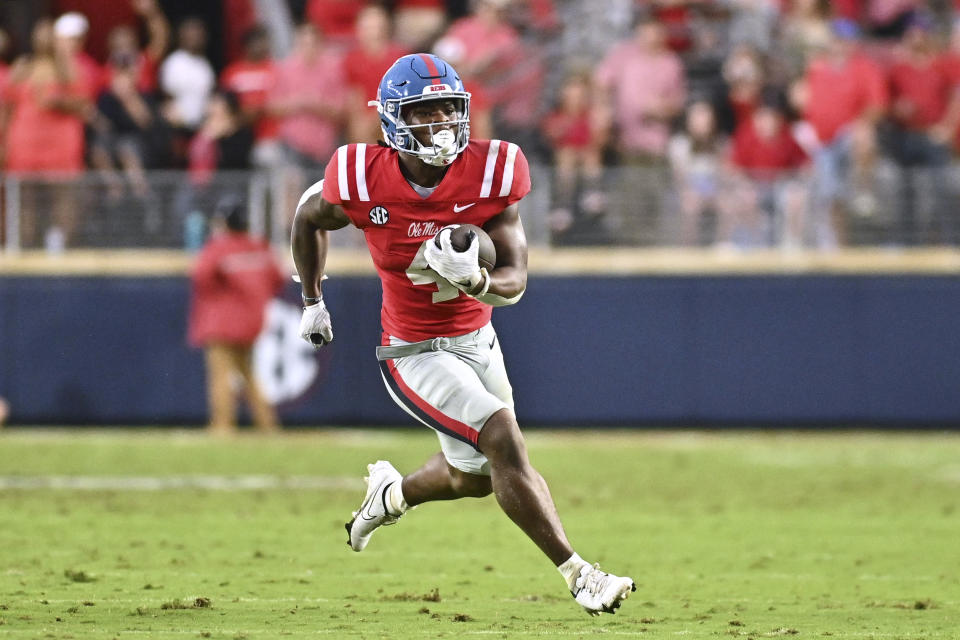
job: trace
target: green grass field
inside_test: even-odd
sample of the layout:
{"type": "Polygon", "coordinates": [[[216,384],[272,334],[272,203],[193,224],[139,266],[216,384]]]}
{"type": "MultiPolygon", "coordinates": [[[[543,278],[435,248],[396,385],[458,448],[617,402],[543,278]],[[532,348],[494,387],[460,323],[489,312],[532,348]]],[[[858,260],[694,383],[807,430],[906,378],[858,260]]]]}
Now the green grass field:
{"type": "Polygon", "coordinates": [[[362,496],[365,463],[385,457],[407,472],[435,451],[435,438],[427,431],[356,430],[300,432],[269,439],[242,437],[223,442],[185,431],[59,431],[15,429],[0,434],[0,638],[90,638],[492,638],[631,636],[646,638],[960,638],[960,434],[531,432],[530,457],[550,483],[568,533],[582,556],[637,579],[638,589],[615,616],[587,617],[570,598],[558,573],[499,511],[493,498],[425,505],[376,535],[367,550],[357,555],[348,549],[343,524],[362,496]]]}

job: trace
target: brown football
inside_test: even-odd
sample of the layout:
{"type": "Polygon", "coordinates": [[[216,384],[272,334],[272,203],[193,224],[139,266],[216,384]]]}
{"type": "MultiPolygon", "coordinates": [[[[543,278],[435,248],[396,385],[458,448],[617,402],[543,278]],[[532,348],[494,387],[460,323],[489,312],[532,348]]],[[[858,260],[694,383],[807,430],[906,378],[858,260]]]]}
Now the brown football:
{"type": "MultiPolygon", "coordinates": [[[[479,240],[478,265],[490,271],[492,271],[496,264],[496,250],[492,241],[487,233],[480,227],[470,224],[463,224],[451,231],[451,245],[458,251],[465,251],[471,242],[471,234],[477,236],[479,240]]],[[[439,247],[438,241],[435,241],[439,247]]]]}

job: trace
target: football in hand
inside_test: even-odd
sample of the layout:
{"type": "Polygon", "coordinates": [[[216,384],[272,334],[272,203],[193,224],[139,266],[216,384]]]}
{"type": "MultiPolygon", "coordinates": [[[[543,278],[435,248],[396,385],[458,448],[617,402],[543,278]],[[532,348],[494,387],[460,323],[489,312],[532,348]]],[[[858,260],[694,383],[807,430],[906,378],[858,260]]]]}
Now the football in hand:
{"type": "MultiPolygon", "coordinates": [[[[496,250],[490,237],[481,227],[470,224],[463,224],[452,230],[450,237],[451,244],[456,251],[465,251],[470,245],[473,235],[479,239],[478,266],[492,271],[496,264],[496,250]]],[[[439,247],[439,239],[434,239],[435,244],[439,247]]]]}

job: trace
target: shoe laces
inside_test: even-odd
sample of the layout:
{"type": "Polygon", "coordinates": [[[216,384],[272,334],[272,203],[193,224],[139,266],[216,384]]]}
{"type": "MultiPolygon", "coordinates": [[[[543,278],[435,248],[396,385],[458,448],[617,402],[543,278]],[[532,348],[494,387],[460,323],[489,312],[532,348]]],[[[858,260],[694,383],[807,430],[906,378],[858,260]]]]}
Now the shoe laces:
{"type": "Polygon", "coordinates": [[[584,589],[590,594],[595,596],[601,593],[605,585],[607,574],[599,569],[599,564],[597,563],[587,569],[576,581],[577,587],[577,596],[584,589]]]}

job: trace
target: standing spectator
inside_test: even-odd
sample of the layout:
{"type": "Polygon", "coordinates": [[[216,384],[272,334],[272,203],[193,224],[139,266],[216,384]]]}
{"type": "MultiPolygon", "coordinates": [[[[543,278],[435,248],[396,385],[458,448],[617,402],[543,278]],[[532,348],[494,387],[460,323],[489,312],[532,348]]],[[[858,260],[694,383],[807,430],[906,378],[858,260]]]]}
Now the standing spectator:
{"type": "Polygon", "coordinates": [[[210,418],[209,429],[213,435],[230,435],[236,431],[236,398],[233,386],[236,377],[242,378],[253,420],[258,432],[267,433],[278,431],[278,420],[274,410],[262,392],[252,370],[252,347],[262,328],[266,307],[270,300],[282,290],[284,278],[267,243],[249,234],[245,206],[238,198],[224,197],[217,205],[214,217],[214,232],[198,256],[192,274],[192,291],[189,320],[189,342],[205,350],[210,418]]]}
{"type": "Polygon", "coordinates": [[[682,130],[671,138],[668,150],[668,156],[672,173],[672,181],[678,200],[680,216],[680,240],[682,245],[695,246],[703,244],[709,235],[714,235],[728,242],[730,236],[719,230],[716,234],[707,234],[704,221],[709,213],[722,221],[730,218],[723,209],[725,202],[722,183],[722,170],[727,147],[726,137],[718,127],[715,113],[709,102],[696,100],[688,106],[682,130]]]}
{"type": "Polygon", "coordinates": [[[111,29],[107,37],[108,57],[108,68],[116,61],[125,61],[134,60],[137,88],[140,92],[149,93],[157,92],[158,86],[158,71],[160,63],[167,52],[170,42],[170,27],[167,19],[155,0],[131,0],[132,7],[142,21],[147,33],[147,44],[141,48],[137,32],[132,25],[119,25],[111,29]]]}
{"type": "Polygon", "coordinates": [[[344,71],[350,91],[348,112],[348,139],[352,142],[376,143],[381,137],[380,118],[376,111],[368,106],[368,102],[376,99],[376,90],[383,75],[397,59],[408,52],[403,47],[392,40],[390,17],[386,10],[380,6],[372,5],[363,9],[357,17],[356,30],[356,44],[347,53],[344,59],[344,71]]]}
{"type": "Polygon", "coordinates": [[[270,39],[266,28],[257,24],[243,35],[243,58],[229,65],[221,74],[220,83],[223,88],[237,95],[240,102],[244,124],[254,127],[255,139],[252,157],[252,165],[260,167],[271,167],[279,165],[282,155],[278,139],[278,121],[268,113],[268,101],[271,87],[274,81],[274,63],[270,56],[270,39]]]}
{"type": "Polygon", "coordinates": [[[21,186],[21,242],[29,246],[36,242],[40,212],[49,210],[51,214],[48,232],[49,248],[56,250],[69,244],[77,227],[76,204],[73,181],[84,167],[84,118],[90,109],[89,90],[73,65],[67,51],[56,46],[52,20],[42,18],[34,26],[31,37],[32,53],[19,58],[12,67],[4,94],[4,113],[0,120],[7,123],[6,140],[6,171],[22,175],[24,181],[21,186]]]}
{"type": "Polygon", "coordinates": [[[321,35],[310,22],[298,26],[294,41],[294,49],[288,57],[277,63],[275,80],[268,102],[269,112],[279,120],[279,136],[288,164],[300,171],[290,172],[285,196],[290,205],[278,210],[289,212],[293,210],[299,194],[303,191],[306,178],[304,172],[311,176],[323,171],[326,162],[340,141],[340,134],[345,118],[348,96],[341,55],[325,46],[321,35]]]}
{"type": "Polygon", "coordinates": [[[900,188],[901,192],[900,221],[894,240],[910,245],[933,240],[948,243],[956,242],[951,205],[949,201],[950,183],[947,171],[951,160],[950,143],[956,129],[956,109],[948,108],[957,98],[958,86],[950,75],[947,61],[938,54],[931,31],[934,25],[931,17],[918,13],[911,17],[895,59],[889,70],[891,111],[890,154],[901,170],[900,188]],[[925,189],[931,196],[932,218],[940,234],[932,238],[921,232],[919,224],[920,195],[925,189]]]}
{"type": "Polygon", "coordinates": [[[600,218],[605,212],[606,197],[602,190],[603,167],[602,144],[590,105],[590,97],[593,93],[590,75],[583,73],[576,73],[569,76],[561,86],[558,105],[546,118],[543,125],[543,133],[552,151],[552,164],[554,173],[552,207],[550,219],[553,242],[577,242],[578,238],[594,243],[604,240],[604,226],[600,218]]]}
{"type": "Polygon", "coordinates": [[[207,39],[206,27],[203,22],[196,18],[187,18],[178,27],[178,48],[165,59],[160,68],[160,87],[171,99],[168,117],[175,125],[190,132],[195,131],[200,125],[206,111],[207,103],[215,87],[215,75],[212,65],[205,55],[207,39]]]}
{"type": "Polygon", "coordinates": [[[279,136],[295,164],[320,171],[339,141],[339,128],[344,120],[347,95],[341,55],[324,46],[323,38],[312,24],[304,23],[297,28],[293,52],[277,64],[275,80],[268,103],[270,113],[279,118],[279,136]]]}
{"type": "Polygon", "coordinates": [[[745,233],[745,241],[752,244],[772,244],[779,240],[781,245],[788,248],[799,246],[803,242],[806,182],[800,180],[800,172],[808,162],[807,156],[796,140],[786,117],[786,107],[778,93],[767,94],[748,119],[738,125],[733,137],[730,160],[734,175],[727,210],[729,220],[725,227],[725,237],[736,238],[735,226],[740,223],[745,233]]]}
{"type": "Polygon", "coordinates": [[[683,65],[678,55],[667,47],[665,27],[653,19],[643,18],[637,24],[632,38],[614,47],[597,67],[597,81],[602,95],[599,108],[606,114],[600,117],[611,122],[610,141],[619,158],[621,181],[617,193],[620,199],[617,209],[624,241],[631,244],[648,240],[651,228],[661,213],[661,199],[662,185],[667,183],[666,151],[672,122],[682,110],[687,94],[683,65]]]}
{"type": "Polygon", "coordinates": [[[813,167],[813,212],[818,245],[831,248],[846,241],[846,222],[842,205],[843,197],[850,192],[853,196],[849,203],[852,211],[864,216],[872,214],[875,204],[872,193],[873,165],[876,149],[876,127],[887,106],[887,89],[882,70],[876,63],[858,50],[859,30],[855,24],[846,20],[833,20],[830,40],[825,50],[810,60],[805,74],[792,92],[795,105],[816,134],[807,143],[812,153],[813,167]]]}

